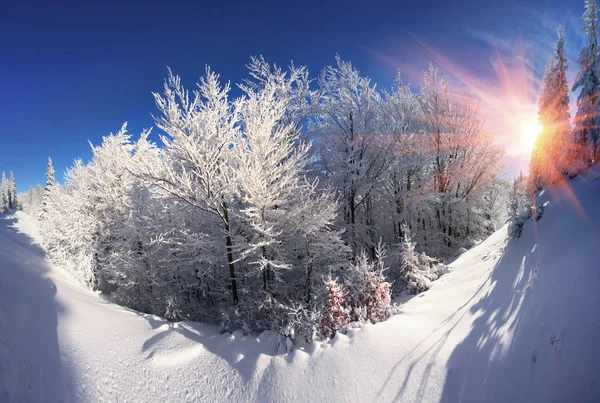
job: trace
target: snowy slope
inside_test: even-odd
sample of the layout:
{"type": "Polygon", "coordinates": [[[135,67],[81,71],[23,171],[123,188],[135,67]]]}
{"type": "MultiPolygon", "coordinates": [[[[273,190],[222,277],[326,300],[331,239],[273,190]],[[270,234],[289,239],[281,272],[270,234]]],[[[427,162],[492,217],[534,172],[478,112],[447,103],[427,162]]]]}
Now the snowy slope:
{"type": "Polygon", "coordinates": [[[600,202],[600,174],[589,174],[572,182],[574,194],[548,192],[543,197],[550,201],[541,221],[526,223],[521,239],[507,242],[505,227],[452,263],[453,272],[439,279],[431,290],[405,303],[400,313],[384,323],[353,330],[326,343],[314,344],[287,354],[277,354],[273,335],[267,332],[259,336],[219,335],[217,327],[187,322],[174,325],[156,317],[140,314],[107,302],[78,285],[46,261],[36,242],[39,238],[32,221],[21,212],[0,221],[0,401],[253,401],[270,402],[293,401],[441,401],[445,402],[522,401],[533,402],[600,401],[600,202]]]}

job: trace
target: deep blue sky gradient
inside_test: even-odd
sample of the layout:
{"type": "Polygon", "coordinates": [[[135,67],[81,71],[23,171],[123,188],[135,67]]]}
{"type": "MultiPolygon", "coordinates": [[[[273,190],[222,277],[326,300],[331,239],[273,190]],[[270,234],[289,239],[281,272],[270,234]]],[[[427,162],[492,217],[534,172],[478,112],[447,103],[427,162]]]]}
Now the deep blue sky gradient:
{"type": "Polygon", "coordinates": [[[245,66],[250,55],[261,54],[270,61],[286,66],[291,59],[297,64],[306,64],[315,76],[325,65],[333,63],[336,52],[385,88],[391,85],[399,67],[412,83],[418,84],[421,72],[431,59],[415,42],[413,37],[426,43],[482,77],[493,75],[490,59],[494,46],[507,52],[511,40],[519,36],[532,48],[534,76],[539,77],[555,39],[554,32],[559,21],[567,26],[570,57],[574,58],[583,40],[578,33],[583,0],[488,1],[484,0],[442,1],[403,1],[397,0],[341,1],[167,2],[103,2],[41,3],[3,0],[0,11],[0,171],[14,171],[20,192],[37,183],[43,184],[46,158],[52,156],[60,180],[65,169],[76,157],[90,158],[89,141],[98,144],[104,134],[117,131],[123,122],[128,121],[130,131],[135,134],[152,125],[151,113],[156,111],[150,91],[160,91],[169,65],[191,88],[208,64],[227,81],[239,82],[246,74],[245,66]]]}

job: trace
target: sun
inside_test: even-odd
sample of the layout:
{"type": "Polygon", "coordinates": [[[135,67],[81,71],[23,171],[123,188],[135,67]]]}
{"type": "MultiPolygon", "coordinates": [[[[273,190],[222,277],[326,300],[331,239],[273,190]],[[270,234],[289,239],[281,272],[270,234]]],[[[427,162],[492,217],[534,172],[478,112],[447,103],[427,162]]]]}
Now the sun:
{"type": "Polygon", "coordinates": [[[526,123],[521,126],[521,134],[523,142],[529,149],[533,149],[534,144],[537,138],[541,132],[543,128],[537,121],[532,121],[526,123]]]}

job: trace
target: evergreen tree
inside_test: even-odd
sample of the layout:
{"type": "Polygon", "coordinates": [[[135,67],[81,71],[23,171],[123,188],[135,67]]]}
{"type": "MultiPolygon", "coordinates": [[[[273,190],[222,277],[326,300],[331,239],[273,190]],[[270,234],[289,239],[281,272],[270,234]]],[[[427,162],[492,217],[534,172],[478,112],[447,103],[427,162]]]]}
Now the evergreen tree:
{"type": "Polygon", "coordinates": [[[527,179],[521,171],[518,177],[514,179],[512,188],[511,192],[509,196],[509,219],[515,220],[519,218],[528,214],[529,208],[529,198],[526,189],[526,183],[527,179]]]}
{"type": "Polygon", "coordinates": [[[527,195],[527,187],[531,188],[532,179],[527,182],[527,180],[520,171],[519,177],[514,180],[511,192],[509,196],[509,206],[508,204],[510,223],[508,230],[509,236],[513,238],[517,238],[521,236],[524,222],[531,217],[531,194],[527,195]]]}
{"type": "Polygon", "coordinates": [[[54,185],[55,181],[55,172],[52,161],[50,157],[48,157],[46,176],[46,183],[43,201],[42,202],[42,208],[41,215],[42,219],[47,212],[47,208],[48,200],[51,190],[54,185]]]}
{"type": "Polygon", "coordinates": [[[48,157],[47,169],[46,176],[47,179],[46,184],[46,189],[47,189],[53,185],[54,185],[55,179],[55,172],[52,161],[50,157],[48,157]]]}
{"type": "Polygon", "coordinates": [[[555,46],[554,55],[543,77],[542,90],[538,104],[539,112],[539,120],[543,128],[535,143],[530,163],[529,188],[531,195],[544,187],[560,180],[563,174],[567,174],[577,161],[572,148],[567,147],[568,140],[571,130],[570,121],[568,88],[566,74],[568,68],[564,48],[565,42],[564,29],[561,25],[558,30],[558,40],[555,46]]]}
{"type": "Polygon", "coordinates": [[[575,119],[575,127],[572,133],[570,147],[575,148],[575,155],[584,165],[575,164],[570,171],[572,176],[576,175],[584,168],[598,159],[600,135],[600,117],[598,113],[600,106],[600,98],[598,94],[600,87],[600,68],[598,38],[598,23],[597,18],[598,8],[595,0],[585,0],[586,10],[582,17],[585,25],[582,31],[589,39],[588,44],[581,50],[578,62],[581,69],[573,86],[573,91],[580,89],[580,93],[577,99],[578,110],[575,119]]]}
{"type": "Polygon", "coordinates": [[[0,184],[0,213],[3,213],[9,210],[9,203],[8,182],[5,174],[3,171],[2,176],[2,178],[0,184]]]}
{"type": "Polygon", "coordinates": [[[17,207],[17,201],[16,184],[14,176],[12,172],[12,170],[9,175],[8,186],[8,199],[9,209],[16,209],[17,207]]]}

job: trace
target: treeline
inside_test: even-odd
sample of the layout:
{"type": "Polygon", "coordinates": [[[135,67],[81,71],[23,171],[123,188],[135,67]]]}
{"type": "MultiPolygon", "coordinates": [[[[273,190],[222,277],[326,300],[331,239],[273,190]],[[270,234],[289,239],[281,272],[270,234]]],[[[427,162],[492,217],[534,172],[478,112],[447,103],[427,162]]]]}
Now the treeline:
{"type": "Polygon", "coordinates": [[[383,91],[340,57],[313,80],[305,67],[278,68],[255,56],[248,65],[249,75],[239,86],[245,95],[231,100],[229,85],[222,85],[217,75],[208,69],[192,93],[184,88],[179,77],[169,72],[162,94],[153,93],[157,107],[156,127],[160,130],[160,146],[148,141],[149,131],[134,139],[123,128],[93,148],[93,157],[87,164],[79,160],[66,172],[64,185],[56,184],[51,163],[40,211],[41,228],[47,253],[87,286],[110,295],[115,301],[141,311],[165,315],[174,320],[185,318],[221,324],[226,329],[242,328],[249,331],[283,328],[290,338],[326,337],[353,321],[383,321],[390,313],[390,293],[405,290],[420,292],[445,271],[438,261],[483,239],[505,222],[509,182],[501,180],[503,150],[494,144],[479,117],[477,103],[467,96],[452,97],[448,82],[433,65],[425,72],[420,93],[415,93],[399,77],[391,90],[383,91]]]}
{"type": "Polygon", "coordinates": [[[543,129],[535,144],[531,159],[528,186],[529,195],[533,195],[549,185],[563,185],[567,179],[575,177],[599,161],[600,153],[600,49],[598,42],[598,8],[595,0],[585,0],[586,10],[583,15],[584,27],[582,31],[587,37],[588,43],[580,52],[578,62],[580,69],[572,86],[572,91],[579,91],[577,98],[577,110],[572,127],[569,106],[570,101],[567,74],[568,65],[564,48],[566,40],[563,26],[558,28],[558,40],[555,45],[554,54],[547,66],[543,79],[539,104],[539,120],[543,129]]]}
{"type": "Polygon", "coordinates": [[[566,38],[563,26],[559,26],[557,31],[558,39],[554,47],[554,52],[543,75],[538,106],[538,117],[542,130],[535,142],[531,157],[528,177],[522,174],[514,180],[510,195],[509,208],[511,223],[509,230],[511,236],[519,238],[525,221],[532,219],[537,220],[542,217],[544,206],[536,204],[536,197],[543,189],[553,186],[555,191],[568,192],[568,180],[577,176],[598,162],[600,155],[600,49],[598,43],[598,8],[595,0],[585,0],[585,11],[582,17],[584,24],[582,31],[587,37],[587,44],[580,52],[578,62],[580,70],[570,88],[567,77],[568,63],[565,53],[566,38]],[[576,103],[577,111],[572,123],[570,111],[570,90],[579,92],[576,103]]]}

